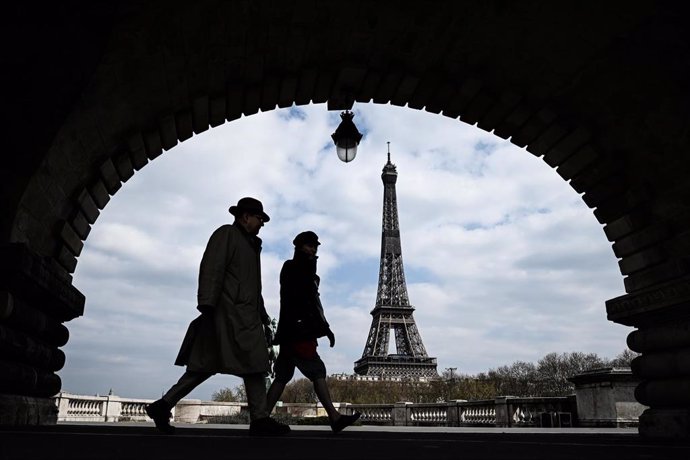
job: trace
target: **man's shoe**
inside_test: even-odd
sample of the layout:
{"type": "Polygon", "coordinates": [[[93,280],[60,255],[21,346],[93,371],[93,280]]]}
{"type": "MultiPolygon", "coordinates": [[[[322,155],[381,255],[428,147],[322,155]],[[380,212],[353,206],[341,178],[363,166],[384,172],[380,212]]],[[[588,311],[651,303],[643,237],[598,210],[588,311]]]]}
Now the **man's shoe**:
{"type": "Polygon", "coordinates": [[[281,423],[270,417],[267,417],[255,420],[250,423],[249,432],[250,436],[280,436],[289,433],[291,430],[288,425],[281,423]]]}
{"type": "Polygon", "coordinates": [[[144,407],[147,414],[154,422],[157,428],[162,432],[166,434],[173,434],[176,428],[170,425],[169,420],[172,416],[171,411],[171,407],[165,400],[160,399],[144,407]]]}
{"type": "Polygon", "coordinates": [[[338,420],[332,423],[331,426],[333,432],[338,433],[347,427],[353,424],[360,418],[361,414],[360,412],[356,412],[351,415],[341,415],[338,420]]]}

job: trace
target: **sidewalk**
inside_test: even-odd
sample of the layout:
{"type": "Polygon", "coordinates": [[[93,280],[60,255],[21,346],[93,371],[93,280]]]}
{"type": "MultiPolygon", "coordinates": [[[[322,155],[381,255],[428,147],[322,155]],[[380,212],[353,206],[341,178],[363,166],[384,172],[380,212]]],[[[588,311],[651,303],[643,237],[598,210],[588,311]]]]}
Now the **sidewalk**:
{"type": "MultiPolygon", "coordinates": [[[[496,427],[454,427],[432,426],[388,426],[366,425],[355,425],[347,428],[347,432],[361,432],[422,433],[506,433],[513,434],[517,433],[556,434],[616,434],[637,435],[637,428],[549,428],[531,427],[527,428],[509,427],[504,428],[496,427]]],[[[235,430],[240,432],[248,430],[249,425],[237,424],[190,424],[174,422],[172,424],[178,428],[183,429],[235,430]]],[[[135,428],[154,427],[153,423],[137,422],[118,422],[117,424],[104,422],[90,423],[59,422],[57,426],[74,427],[94,426],[105,427],[121,426],[135,428]]],[[[324,431],[330,433],[330,427],[323,425],[291,425],[292,431],[304,431],[317,432],[324,431]]]]}
{"type": "Polygon", "coordinates": [[[153,459],[259,459],[263,458],[294,459],[498,459],[653,459],[690,458],[690,443],[650,441],[639,437],[635,429],[524,429],[420,427],[386,427],[364,426],[350,427],[337,436],[324,426],[293,426],[293,433],[284,437],[249,437],[247,425],[193,425],[177,424],[177,433],[172,436],[162,435],[149,423],[63,424],[47,427],[0,427],[0,460],[31,459],[153,459]]]}

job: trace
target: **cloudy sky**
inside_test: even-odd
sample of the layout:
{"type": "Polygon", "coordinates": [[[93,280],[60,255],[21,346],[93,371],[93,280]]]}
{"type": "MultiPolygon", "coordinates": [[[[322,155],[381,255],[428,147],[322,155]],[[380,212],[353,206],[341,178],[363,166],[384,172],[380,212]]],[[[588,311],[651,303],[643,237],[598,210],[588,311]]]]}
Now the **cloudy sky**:
{"type": "MultiPolygon", "coordinates": [[[[386,161],[386,142],[391,141],[392,160],[398,167],[397,195],[405,272],[415,319],[429,355],[438,358],[438,371],[453,367],[460,373],[473,374],[520,360],[535,361],[548,352],[593,352],[611,359],[623,350],[629,329],[606,321],[604,301],[625,293],[617,262],[599,224],[574,190],[541,160],[495,136],[455,120],[406,108],[361,103],[355,106],[355,123],[365,135],[355,161],[347,164],[338,161],[330,137],[339,122],[338,112],[328,112],[323,104],[259,113],[210,130],[173,148],[136,173],[111,200],[93,228],[78,263],[73,283],[87,296],[85,315],[70,324],[71,340],[65,347],[68,362],[61,372],[64,391],[80,394],[114,394],[138,398],[157,398],[177,380],[184,369],[172,365],[189,322],[196,317],[196,285],[199,263],[208,238],[215,228],[232,220],[226,209],[244,195],[260,198],[272,220],[261,230],[264,297],[270,316],[278,317],[279,293],[278,275],[284,260],[292,256],[292,239],[300,230],[314,230],[321,239],[319,270],[323,303],[338,342],[332,350],[322,338],[319,350],[330,373],[352,373],[354,360],[360,359],[370,325],[378,278],[383,188],[379,174],[386,161]]],[[[213,391],[240,383],[236,377],[216,375],[188,397],[210,400],[213,391]]]]}

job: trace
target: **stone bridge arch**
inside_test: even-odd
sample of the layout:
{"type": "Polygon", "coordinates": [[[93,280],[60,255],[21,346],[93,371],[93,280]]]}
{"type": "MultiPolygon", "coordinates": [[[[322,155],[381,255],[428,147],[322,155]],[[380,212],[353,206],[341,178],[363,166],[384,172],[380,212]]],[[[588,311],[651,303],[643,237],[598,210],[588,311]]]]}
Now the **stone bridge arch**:
{"type": "Polygon", "coordinates": [[[45,420],[49,411],[44,399],[60,383],[52,368],[59,364],[61,323],[78,316],[85,300],[70,282],[80,251],[102,208],[133,174],[165,151],[196,134],[242,116],[288,106],[327,102],[329,109],[345,109],[355,102],[390,103],[451,117],[494,133],[540,157],[577,191],[601,223],[617,257],[627,293],[607,302],[608,319],[637,328],[628,338],[632,348],[643,353],[633,369],[645,381],[638,389],[638,400],[651,407],[642,419],[641,432],[652,435],[690,433],[690,366],[690,323],[688,316],[690,233],[687,180],[688,118],[688,37],[680,20],[682,7],[649,3],[568,6],[548,3],[438,2],[433,9],[423,2],[400,5],[395,2],[276,2],[243,0],[234,1],[122,3],[103,10],[93,6],[49,7],[36,14],[16,7],[19,23],[38,24],[30,43],[16,51],[15,64],[30,63],[17,72],[17,94],[11,101],[17,132],[3,159],[11,166],[0,175],[6,186],[2,199],[7,205],[0,222],[6,256],[2,268],[6,338],[14,347],[1,382],[0,409],[37,408],[34,419],[45,420]]]}

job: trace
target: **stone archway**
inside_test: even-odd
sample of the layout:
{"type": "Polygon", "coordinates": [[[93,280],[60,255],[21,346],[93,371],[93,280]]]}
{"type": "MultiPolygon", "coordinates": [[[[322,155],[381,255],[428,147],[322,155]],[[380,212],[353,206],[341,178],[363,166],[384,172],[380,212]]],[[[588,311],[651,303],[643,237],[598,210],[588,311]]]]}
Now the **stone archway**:
{"type": "MultiPolygon", "coordinates": [[[[230,2],[123,4],[105,12],[85,7],[74,8],[81,20],[70,24],[95,40],[87,48],[78,32],[65,38],[36,30],[38,57],[28,69],[40,69],[58,83],[55,94],[44,93],[45,100],[17,97],[13,107],[33,120],[55,102],[54,116],[37,125],[18,120],[18,133],[38,132],[25,143],[32,149],[23,157],[20,139],[9,145],[10,169],[0,177],[7,180],[7,212],[0,222],[7,248],[3,273],[9,330],[19,330],[16,355],[7,365],[18,381],[34,381],[33,390],[22,393],[11,376],[0,391],[22,397],[45,397],[57,386],[46,360],[59,360],[58,340],[32,358],[27,340],[34,336],[45,342],[47,333],[36,324],[49,322],[52,329],[80,314],[84,299],[69,281],[85,239],[108,199],[140,168],[177,143],[217,125],[263,110],[327,101],[331,109],[347,108],[353,101],[389,103],[453,117],[492,132],[542,158],[581,195],[603,227],[617,257],[628,294],[607,302],[609,319],[640,329],[629,336],[632,348],[644,354],[635,364],[635,373],[646,380],[638,389],[638,399],[652,408],[643,416],[641,432],[652,435],[688,434],[690,368],[682,364],[690,342],[690,324],[686,313],[690,224],[685,176],[689,162],[677,153],[688,149],[687,106],[688,41],[677,11],[648,1],[633,5],[565,5],[443,2],[432,10],[423,3],[392,7],[386,2],[354,2],[345,9],[337,2],[277,4],[247,1],[230,2]],[[67,45],[79,44],[84,58],[71,60],[81,79],[44,67],[53,41],[67,45]],[[38,319],[27,326],[16,316],[28,311],[38,319]]],[[[21,20],[51,23],[52,10],[31,14],[22,10],[21,20]]],[[[32,47],[16,56],[25,60],[32,47]]]]}

